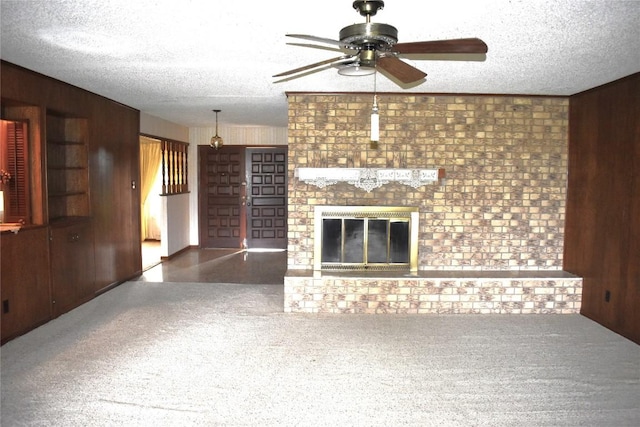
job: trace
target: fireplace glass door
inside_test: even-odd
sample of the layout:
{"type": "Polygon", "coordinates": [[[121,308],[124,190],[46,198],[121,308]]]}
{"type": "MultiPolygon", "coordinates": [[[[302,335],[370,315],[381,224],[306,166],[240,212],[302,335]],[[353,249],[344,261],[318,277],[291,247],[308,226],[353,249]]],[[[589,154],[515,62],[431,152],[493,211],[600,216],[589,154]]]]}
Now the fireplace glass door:
{"type": "Polygon", "coordinates": [[[417,207],[399,206],[314,206],[314,273],[324,270],[343,271],[360,271],[364,270],[377,271],[403,271],[407,270],[411,273],[418,273],[418,249],[419,211],[417,207]]]}
{"type": "Polygon", "coordinates": [[[395,266],[409,266],[410,258],[410,246],[409,219],[385,218],[323,218],[322,223],[322,262],[323,268],[378,268],[382,269],[395,266]]]}

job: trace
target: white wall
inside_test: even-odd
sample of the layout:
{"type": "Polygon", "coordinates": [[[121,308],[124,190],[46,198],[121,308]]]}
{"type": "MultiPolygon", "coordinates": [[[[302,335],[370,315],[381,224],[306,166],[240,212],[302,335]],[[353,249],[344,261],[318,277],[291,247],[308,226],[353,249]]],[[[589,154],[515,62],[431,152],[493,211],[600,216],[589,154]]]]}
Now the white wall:
{"type": "Polygon", "coordinates": [[[173,123],[141,112],[140,115],[140,133],[164,138],[184,142],[188,142],[189,138],[189,128],[184,126],[173,123]]]}
{"type": "Polygon", "coordinates": [[[190,215],[189,210],[189,193],[183,193],[174,195],[161,197],[162,201],[161,230],[161,256],[166,257],[170,256],[189,246],[190,225],[189,220],[190,215]]]}

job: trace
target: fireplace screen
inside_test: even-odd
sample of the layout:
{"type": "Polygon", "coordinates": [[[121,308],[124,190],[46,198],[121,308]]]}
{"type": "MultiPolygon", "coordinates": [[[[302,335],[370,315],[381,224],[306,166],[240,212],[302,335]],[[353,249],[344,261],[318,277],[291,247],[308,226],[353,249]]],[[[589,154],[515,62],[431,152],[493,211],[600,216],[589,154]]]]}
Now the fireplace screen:
{"type": "Polygon", "coordinates": [[[323,207],[316,207],[316,232],[315,241],[316,247],[314,265],[316,269],[329,270],[406,270],[417,271],[417,245],[418,213],[417,208],[397,207],[323,207]]]}

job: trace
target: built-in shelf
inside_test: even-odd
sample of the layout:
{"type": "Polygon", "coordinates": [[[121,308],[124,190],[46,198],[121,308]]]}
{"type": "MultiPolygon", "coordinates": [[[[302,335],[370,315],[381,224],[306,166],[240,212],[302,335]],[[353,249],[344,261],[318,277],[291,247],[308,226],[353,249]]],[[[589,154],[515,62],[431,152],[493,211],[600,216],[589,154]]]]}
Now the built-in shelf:
{"type": "Polygon", "coordinates": [[[88,169],[87,136],[87,119],[75,117],[70,117],[52,112],[48,112],[46,125],[47,137],[47,178],[48,216],[50,222],[63,218],[86,217],[90,216],[88,169]]]}

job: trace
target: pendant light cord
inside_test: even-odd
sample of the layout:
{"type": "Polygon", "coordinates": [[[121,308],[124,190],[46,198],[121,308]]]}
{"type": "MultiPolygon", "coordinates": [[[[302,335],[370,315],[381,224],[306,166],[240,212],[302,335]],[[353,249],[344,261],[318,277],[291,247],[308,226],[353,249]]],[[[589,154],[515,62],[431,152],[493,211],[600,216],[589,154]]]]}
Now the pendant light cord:
{"type": "Polygon", "coordinates": [[[377,109],[377,70],[373,72],[374,76],[374,90],[373,103],[373,107],[376,111],[377,109]]]}
{"type": "Polygon", "coordinates": [[[379,114],[377,102],[377,97],[376,76],[377,72],[374,72],[374,89],[373,104],[371,112],[370,135],[370,139],[372,147],[376,148],[379,138],[379,114]]]}

